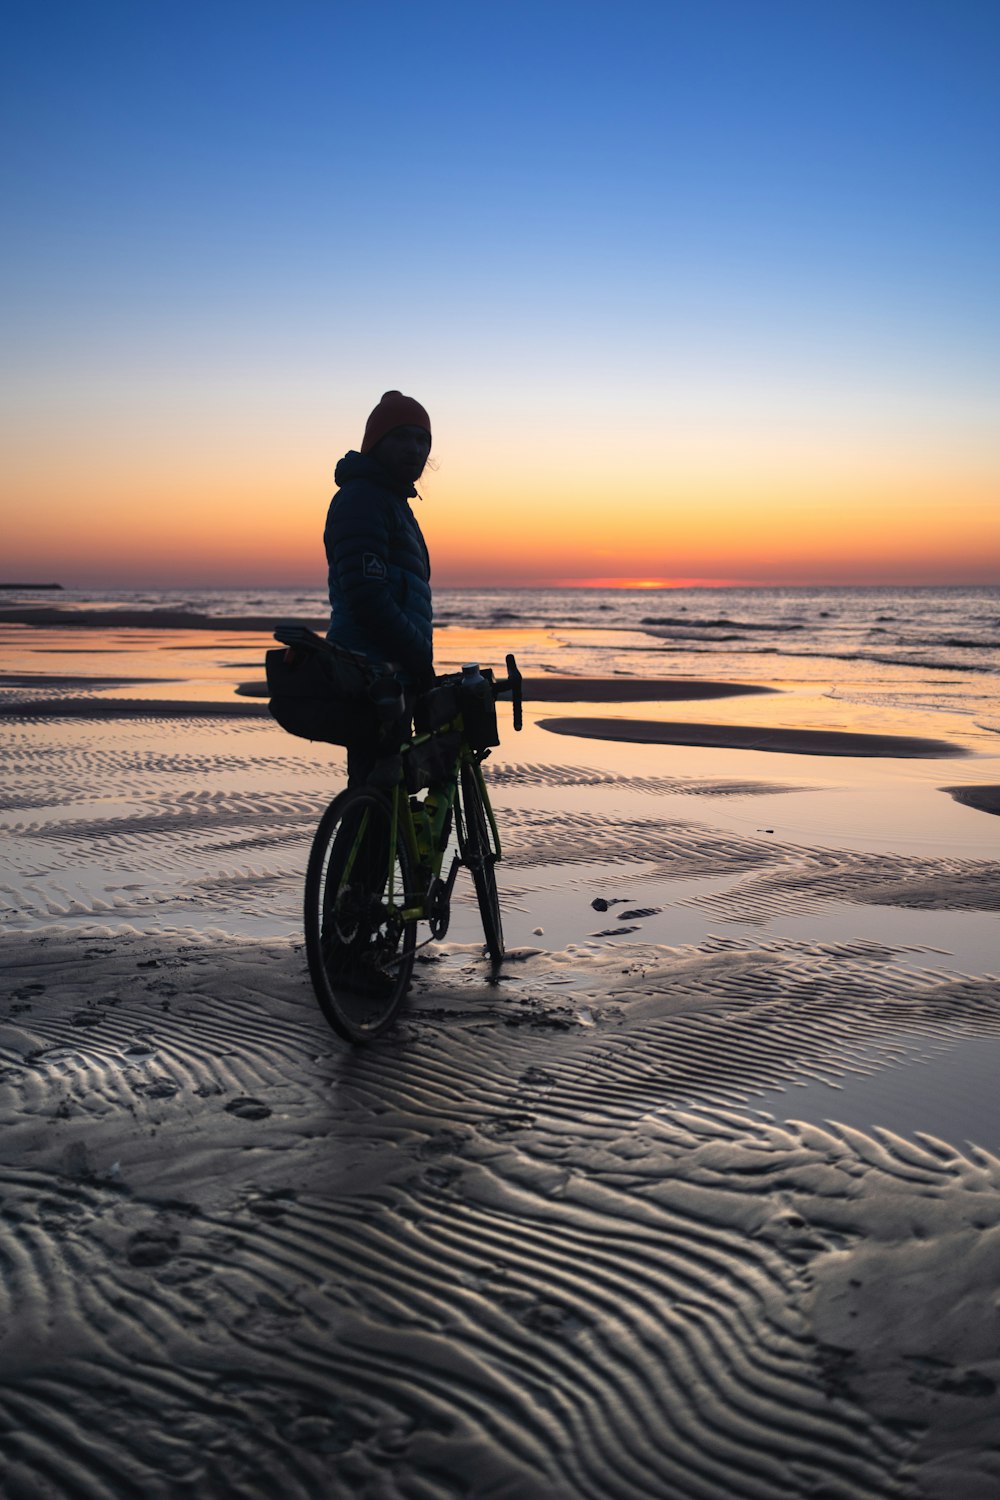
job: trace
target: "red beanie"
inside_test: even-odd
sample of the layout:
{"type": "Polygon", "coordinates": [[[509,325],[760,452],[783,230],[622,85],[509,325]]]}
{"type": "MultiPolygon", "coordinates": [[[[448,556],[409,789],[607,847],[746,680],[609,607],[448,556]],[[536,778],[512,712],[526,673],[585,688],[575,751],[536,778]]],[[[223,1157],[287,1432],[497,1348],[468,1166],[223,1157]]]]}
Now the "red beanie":
{"type": "Polygon", "coordinates": [[[430,419],[425,409],[420,403],[396,390],[392,390],[385,393],[368,418],[360,451],[364,454],[369,452],[384,436],[396,427],[410,425],[425,429],[430,436],[431,430],[430,419]]]}

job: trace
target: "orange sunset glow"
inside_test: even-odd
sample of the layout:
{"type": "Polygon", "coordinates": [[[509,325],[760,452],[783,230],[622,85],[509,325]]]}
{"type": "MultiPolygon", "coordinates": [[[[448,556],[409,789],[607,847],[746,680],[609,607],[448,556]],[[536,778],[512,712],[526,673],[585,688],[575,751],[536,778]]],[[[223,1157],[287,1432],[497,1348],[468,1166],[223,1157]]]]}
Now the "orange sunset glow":
{"type": "MultiPolygon", "coordinates": [[[[615,454],[607,439],[582,446],[554,421],[548,448],[536,438],[525,449],[514,434],[497,454],[480,421],[468,433],[444,394],[434,408],[436,472],[427,472],[413,503],[430,546],[437,585],[489,584],[653,588],[705,585],[831,582],[989,582],[997,576],[1000,546],[999,466],[981,451],[946,450],[925,437],[879,449],[870,442],[842,452],[798,439],[784,455],[733,433],[718,457],[707,444],[672,452],[668,441],[659,464],[654,433],[615,454]],[[562,461],[572,443],[573,462],[562,461]]],[[[8,576],[120,586],[140,584],[318,584],[324,577],[322,532],[338,454],[358,442],[361,403],[334,424],[317,409],[316,430],[305,437],[283,426],[227,434],[232,447],[174,445],[159,421],[120,444],[114,427],[123,412],[94,417],[94,431],[54,448],[15,433],[11,465],[16,498],[7,511],[4,570],[8,576]]]]}
{"type": "MultiPolygon", "coordinates": [[[[641,6],[648,88],[607,77],[596,38],[567,23],[582,56],[539,89],[517,74],[537,53],[519,48],[504,90],[488,83],[491,51],[463,48],[463,29],[428,23],[429,51],[411,13],[393,10],[408,39],[384,61],[406,92],[411,53],[431,68],[436,106],[405,115],[406,160],[433,164],[429,179],[400,182],[400,139],[350,69],[335,68],[360,122],[346,149],[340,114],[312,103],[341,51],[340,28],[368,33],[363,13],[315,22],[322,39],[299,55],[240,13],[245,63],[230,74],[172,35],[170,21],[138,8],[124,31],[97,4],[27,62],[10,127],[25,144],[8,197],[7,286],[17,289],[3,339],[4,576],[86,586],[323,584],[322,532],[337,459],[360,443],[367,413],[389,387],[413,394],[431,413],[434,450],[415,508],[431,549],[435,585],[604,584],[655,588],[697,583],[982,583],[1000,577],[1000,446],[996,438],[997,250],[980,191],[995,165],[995,68],[957,19],[949,35],[969,56],[945,81],[931,22],[892,33],[870,77],[853,26],[804,12],[787,26],[735,6],[726,23],[772,83],[758,88],[693,7],[641,6]],[[91,46],[104,62],[100,81],[76,61],[91,46]],[[591,83],[608,105],[594,112],[591,83]]],[[[563,58],[560,7],[531,21],[563,58]]]]}

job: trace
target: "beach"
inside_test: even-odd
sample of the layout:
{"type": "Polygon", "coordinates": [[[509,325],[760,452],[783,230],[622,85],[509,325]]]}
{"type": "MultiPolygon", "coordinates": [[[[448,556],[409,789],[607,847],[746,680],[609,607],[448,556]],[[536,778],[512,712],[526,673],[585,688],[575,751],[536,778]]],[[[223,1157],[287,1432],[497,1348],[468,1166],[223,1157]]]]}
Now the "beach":
{"type": "Polygon", "coordinates": [[[766,630],[748,606],[636,602],[632,615],[582,613],[574,624],[508,604],[479,611],[443,595],[438,670],[516,655],[529,687],[521,735],[499,705],[501,741],[485,765],[504,848],[498,878],[509,955],[496,976],[485,961],[471,881],[460,875],[448,939],[421,948],[405,1013],[387,1038],[352,1051],[326,1028],[308,982],[301,933],[302,881],[313,829],[344,780],[343,751],[285,736],[261,699],[270,601],[238,600],[228,620],[203,601],[97,601],[14,600],[0,613],[3,792],[0,1241],[0,1492],[20,1496],[330,1496],[760,1500],[991,1497],[999,1493],[997,1287],[1000,1259],[1000,970],[997,945],[1000,748],[994,668],[965,668],[967,631],[950,624],[923,661],[907,632],[867,653],[856,646],[860,603],[800,631],[786,601],[766,651],[736,653],[766,630]]]}

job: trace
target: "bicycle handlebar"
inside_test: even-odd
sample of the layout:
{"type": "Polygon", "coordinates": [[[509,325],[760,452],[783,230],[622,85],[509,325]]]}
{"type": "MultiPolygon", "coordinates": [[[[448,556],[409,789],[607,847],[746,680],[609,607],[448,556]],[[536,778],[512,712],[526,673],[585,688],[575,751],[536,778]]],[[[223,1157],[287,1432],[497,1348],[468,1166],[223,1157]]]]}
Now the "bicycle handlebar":
{"type": "MultiPolygon", "coordinates": [[[[380,663],[325,639],[299,621],[283,620],[276,623],[273,632],[276,639],[287,646],[304,648],[347,662],[360,669],[369,678],[380,719],[384,721],[395,720],[403,711],[403,697],[397,674],[399,670],[394,663],[380,663]]],[[[509,691],[512,700],[514,729],[519,732],[523,726],[522,703],[522,678],[513,653],[506,653],[507,678],[493,681],[492,687],[494,700],[509,691]]]]}
{"type": "Polygon", "coordinates": [[[513,708],[513,726],[516,732],[522,730],[522,675],[517,667],[515,657],[511,652],[506,655],[507,678],[494,682],[493,688],[495,699],[507,691],[511,692],[513,708]]]}

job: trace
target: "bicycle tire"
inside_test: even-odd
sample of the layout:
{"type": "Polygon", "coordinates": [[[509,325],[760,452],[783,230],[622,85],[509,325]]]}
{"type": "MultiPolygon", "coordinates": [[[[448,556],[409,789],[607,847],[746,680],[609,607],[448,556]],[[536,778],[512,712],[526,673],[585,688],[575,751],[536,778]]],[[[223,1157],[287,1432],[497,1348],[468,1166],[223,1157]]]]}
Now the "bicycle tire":
{"type": "Polygon", "coordinates": [[[310,975],[321,1010],[333,1030],[348,1042],[361,1043],[382,1034],[393,1023],[404,999],[413,972],[416,920],[402,920],[405,893],[414,891],[410,857],[399,829],[395,840],[392,901],[387,900],[392,812],[389,800],[379,792],[363,787],[345,791],[326,809],[314,838],[307,870],[305,890],[305,942],[310,975]]]}
{"type": "Polygon", "coordinates": [[[462,801],[465,842],[463,858],[472,875],[484,933],[487,951],[494,963],[499,963],[504,955],[504,939],[495,872],[496,857],[490,845],[488,821],[477,776],[471,764],[463,764],[461,772],[462,801]]]}

